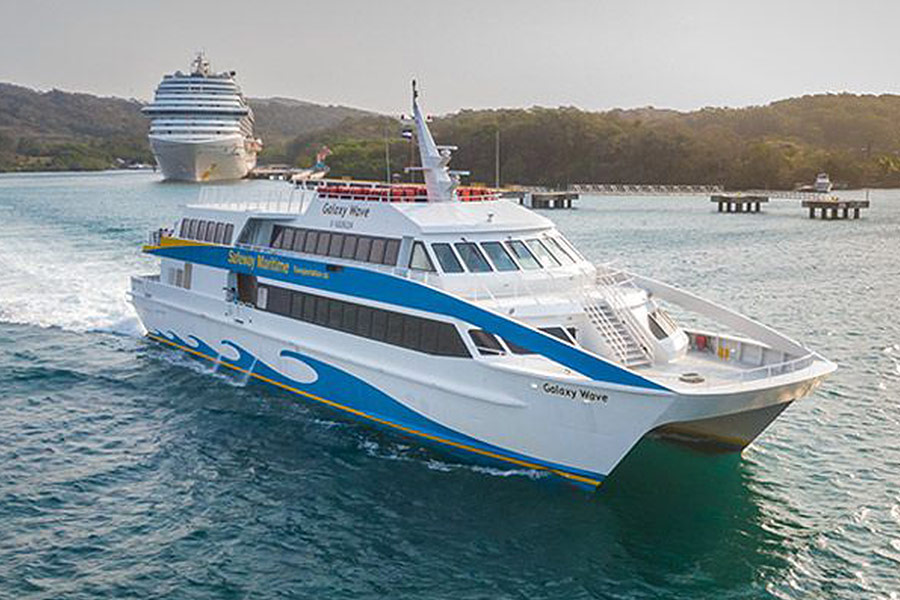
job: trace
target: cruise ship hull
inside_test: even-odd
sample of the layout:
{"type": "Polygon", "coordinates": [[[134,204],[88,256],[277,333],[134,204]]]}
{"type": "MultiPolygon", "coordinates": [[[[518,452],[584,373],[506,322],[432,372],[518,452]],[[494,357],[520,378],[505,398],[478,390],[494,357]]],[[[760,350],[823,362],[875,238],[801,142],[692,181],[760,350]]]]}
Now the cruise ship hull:
{"type": "Polygon", "coordinates": [[[737,450],[754,438],[791,402],[809,393],[829,371],[820,365],[741,391],[694,395],[652,390],[638,390],[606,382],[549,377],[489,367],[478,361],[457,361],[430,357],[286,319],[243,305],[204,298],[148,278],[133,278],[132,301],[151,339],[211,362],[214,368],[238,373],[246,380],[253,378],[359,419],[455,454],[464,454],[473,460],[507,468],[549,472],[585,489],[597,488],[642,437],[662,431],[682,433],[686,440],[724,441],[737,450]]]}
{"type": "Polygon", "coordinates": [[[247,151],[243,136],[237,135],[228,137],[196,141],[188,140],[174,140],[151,135],[150,140],[151,147],[165,180],[196,182],[207,182],[237,180],[245,177],[256,166],[256,153],[247,151]]]}

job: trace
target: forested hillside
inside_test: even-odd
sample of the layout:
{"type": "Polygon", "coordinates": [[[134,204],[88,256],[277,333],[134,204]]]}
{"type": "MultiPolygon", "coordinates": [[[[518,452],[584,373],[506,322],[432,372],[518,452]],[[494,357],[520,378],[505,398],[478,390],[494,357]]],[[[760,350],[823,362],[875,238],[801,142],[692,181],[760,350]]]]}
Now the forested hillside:
{"type": "MultiPolygon", "coordinates": [[[[434,120],[433,130],[440,143],[458,145],[453,165],[472,171],[473,180],[488,183],[494,179],[495,136],[498,129],[501,141],[500,161],[503,183],[558,185],[580,182],[660,183],[680,184],[721,183],[733,189],[761,188],[786,189],[812,181],[818,171],[828,171],[832,179],[847,186],[900,186],[900,95],[813,95],[776,102],[765,106],[736,109],[706,109],[686,113],[648,108],[597,113],[572,108],[509,110],[464,111],[434,120]]],[[[409,143],[399,137],[400,123],[368,118],[346,121],[341,126],[298,137],[288,147],[289,160],[307,166],[319,145],[327,143],[334,153],[329,159],[333,174],[382,178],[385,172],[385,138],[389,139],[393,172],[401,172],[409,158],[409,143]]]]}

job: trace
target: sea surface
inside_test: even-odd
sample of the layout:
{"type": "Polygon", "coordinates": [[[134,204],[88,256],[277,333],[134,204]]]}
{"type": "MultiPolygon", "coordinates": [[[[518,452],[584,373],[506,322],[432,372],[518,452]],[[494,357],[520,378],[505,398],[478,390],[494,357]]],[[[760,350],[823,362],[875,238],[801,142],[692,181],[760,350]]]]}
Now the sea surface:
{"type": "MultiPolygon", "coordinates": [[[[744,455],[706,454],[660,441],[644,440],[592,496],[528,470],[507,472],[473,466],[339,417],[278,391],[209,372],[209,367],[145,339],[125,295],[130,274],[154,272],[154,261],[138,253],[147,231],[174,222],[182,205],[197,199],[198,186],[160,183],[151,173],[0,175],[0,598],[449,598],[900,599],[900,191],[871,191],[873,206],[860,221],[812,222],[796,201],[772,201],[761,214],[717,214],[707,197],[585,197],[574,211],[546,211],[590,259],[617,263],[697,292],[768,323],[838,362],[841,368],[814,395],[790,407],[744,455]]],[[[227,186],[228,192],[265,193],[280,182],[246,182],[227,186]]]]}

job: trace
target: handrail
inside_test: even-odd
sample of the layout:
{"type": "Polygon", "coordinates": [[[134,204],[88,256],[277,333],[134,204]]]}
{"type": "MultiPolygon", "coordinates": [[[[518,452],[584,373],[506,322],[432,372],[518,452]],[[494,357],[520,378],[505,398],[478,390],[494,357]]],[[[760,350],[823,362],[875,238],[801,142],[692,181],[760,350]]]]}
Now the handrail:
{"type": "Polygon", "coordinates": [[[595,282],[602,287],[601,291],[605,291],[604,296],[638,344],[644,355],[652,362],[654,358],[654,343],[649,337],[646,330],[634,315],[624,296],[622,289],[626,287],[639,289],[634,283],[634,279],[625,272],[614,268],[610,264],[602,265],[603,271],[598,268],[595,282]]]}

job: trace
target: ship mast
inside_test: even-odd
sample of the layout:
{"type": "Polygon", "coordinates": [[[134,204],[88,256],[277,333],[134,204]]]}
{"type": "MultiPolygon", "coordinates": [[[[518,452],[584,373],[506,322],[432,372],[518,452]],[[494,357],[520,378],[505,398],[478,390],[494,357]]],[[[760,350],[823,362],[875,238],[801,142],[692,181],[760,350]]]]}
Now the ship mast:
{"type": "Polygon", "coordinates": [[[457,200],[455,189],[459,181],[459,177],[469,173],[458,171],[450,171],[447,166],[451,158],[451,152],[457,148],[453,146],[440,146],[435,143],[418,103],[418,93],[415,80],[412,81],[412,105],[421,162],[421,167],[411,167],[410,170],[422,170],[424,178],[429,202],[444,202],[457,200]]]}

